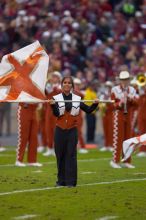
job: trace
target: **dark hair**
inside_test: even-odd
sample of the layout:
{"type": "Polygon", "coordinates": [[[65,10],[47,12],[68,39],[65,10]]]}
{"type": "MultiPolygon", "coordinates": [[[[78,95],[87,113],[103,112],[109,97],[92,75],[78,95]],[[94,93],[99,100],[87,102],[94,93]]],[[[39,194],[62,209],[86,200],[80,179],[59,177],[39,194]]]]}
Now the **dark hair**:
{"type": "Polygon", "coordinates": [[[73,90],[74,89],[74,85],[73,78],[70,76],[64,76],[61,82],[61,86],[62,86],[64,81],[66,80],[64,79],[68,79],[66,78],[70,79],[72,86],[73,90]]]}

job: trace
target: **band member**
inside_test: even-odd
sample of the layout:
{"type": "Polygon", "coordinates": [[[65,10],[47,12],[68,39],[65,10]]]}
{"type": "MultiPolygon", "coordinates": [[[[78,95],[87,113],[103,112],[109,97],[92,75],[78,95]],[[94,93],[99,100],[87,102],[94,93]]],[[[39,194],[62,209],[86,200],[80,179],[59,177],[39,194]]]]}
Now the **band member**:
{"type": "Polygon", "coordinates": [[[47,135],[45,123],[46,123],[46,115],[47,103],[39,103],[37,109],[38,125],[38,146],[37,151],[40,153],[42,153],[45,149],[47,145],[48,141],[47,143],[47,135]]]}
{"type": "MultiPolygon", "coordinates": [[[[138,127],[138,110],[139,102],[138,100],[138,105],[135,105],[131,106],[131,113],[132,111],[131,116],[131,123],[132,137],[137,136],[139,134],[138,127]]],[[[137,81],[134,77],[130,82],[130,85],[135,88],[138,99],[139,101],[139,90],[138,86],[137,81]]]]}
{"type": "MultiPolygon", "coordinates": [[[[136,91],[133,87],[129,86],[130,80],[130,76],[129,72],[125,71],[121,71],[119,76],[120,84],[112,88],[111,93],[111,99],[115,100],[113,115],[113,145],[114,149],[113,154],[113,159],[110,163],[111,167],[116,168],[121,168],[121,166],[119,165],[121,153],[122,153],[122,145],[123,141],[132,137],[131,124],[131,106],[136,105],[137,103],[137,98],[136,91]]],[[[129,158],[121,165],[124,167],[130,168],[134,168],[134,167],[131,163],[131,158],[129,158]]]]}
{"type": "MultiPolygon", "coordinates": [[[[99,108],[101,115],[103,125],[104,141],[104,147],[100,148],[100,151],[113,151],[113,122],[112,118],[113,110],[113,105],[108,103],[109,104],[104,103],[100,103],[99,106],[99,108]]],[[[113,86],[113,83],[111,81],[107,81],[105,82],[104,93],[102,93],[100,98],[102,99],[106,99],[107,100],[111,99],[111,90],[113,86]]]]}
{"type": "MultiPolygon", "coordinates": [[[[81,109],[78,116],[78,121],[77,119],[78,124],[77,127],[78,131],[78,135],[79,149],[79,153],[88,153],[88,151],[85,147],[85,143],[83,135],[83,112],[81,109]]],[[[81,96],[82,100],[84,97],[83,91],[82,93],[80,88],[81,84],[81,80],[77,78],[74,78],[74,93],[77,95],[81,96]]]]}
{"type": "Polygon", "coordinates": [[[78,116],[80,109],[88,113],[90,113],[96,109],[98,105],[98,100],[94,100],[92,105],[88,106],[80,101],[81,97],[72,93],[74,86],[73,80],[72,77],[67,76],[62,79],[61,85],[62,87],[62,92],[55,96],[53,96],[54,101],[53,99],[51,102],[54,115],[57,117],[55,133],[54,139],[55,145],[55,152],[57,160],[58,175],[57,185],[55,186],[62,186],[75,187],[77,183],[77,147],[78,139],[77,124],[78,116]],[[66,102],[64,101],[71,100],[71,102],[66,102]]]}
{"type": "MultiPolygon", "coordinates": [[[[46,152],[42,155],[46,156],[55,155],[54,148],[54,132],[56,124],[56,118],[53,114],[52,110],[49,103],[47,104],[45,104],[44,108],[46,108],[45,111],[45,129],[47,140],[47,145],[46,152]]],[[[60,85],[62,77],[60,72],[56,71],[54,71],[51,76],[50,81],[49,79],[49,84],[47,84],[46,89],[46,95],[48,99],[49,99],[53,98],[51,97],[61,92],[61,87],[60,85]]]]}
{"type": "Polygon", "coordinates": [[[139,136],[133,137],[124,141],[123,144],[123,152],[124,156],[122,160],[123,161],[124,161],[131,156],[134,151],[142,145],[145,145],[146,147],[146,133],[144,134],[143,134],[139,136]]]}
{"type": "MultiPolygon", "coordinates": [[[[144,86],[140,88],[139,100],[138,113],[138,127],[139,135],[141,135],[145,133],[146,133],[146,115],[145,111],[146,107],[146,85],[144,85],[144,86]]],[[[143,144],[140,148],[140,150],[138,154],[136,155],[139,157],[146,157],[146,146],[144,145],[143,144]]]]}
{"type": "Polygon", "coordinates": [[[27,165],[23,162],[23,161],[26,148],[27,148],[27,157],[28,165],[33,166],[42,166],[42,164],[38,163],[37,162],[37,151],[38,141],[37,136],[38,128],[38,124],[36,112],[37,104],[19,103],[17,115],[18,125],[18,139],[17,152],[17,156],[15,165],[18,166],[23,167],[27,165]]]}

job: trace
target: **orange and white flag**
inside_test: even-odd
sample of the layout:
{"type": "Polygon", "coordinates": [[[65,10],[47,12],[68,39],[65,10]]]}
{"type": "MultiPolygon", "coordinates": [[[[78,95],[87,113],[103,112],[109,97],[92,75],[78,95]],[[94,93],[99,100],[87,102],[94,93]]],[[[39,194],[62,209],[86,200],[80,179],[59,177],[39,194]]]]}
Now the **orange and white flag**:
{"type": "Polygon", "coordinates": [[[124,141],[123,142],[123,151],[124,157],[122,158],[122,162],[126,161],[132,154],[136,149],[142,145],[146,145],[146,134],[144,134],[142,135],[128,139],[124,141]]]}
{"type": "Polygon", "coordinates": [[[49,57],[43,48],[38,41],[35,42],[10,54],[4,56],[0,64],[0,102],[38,102],[45,99],[45,94],[44,92],[47,79],[47,75],[49,63],[49,57]]]}

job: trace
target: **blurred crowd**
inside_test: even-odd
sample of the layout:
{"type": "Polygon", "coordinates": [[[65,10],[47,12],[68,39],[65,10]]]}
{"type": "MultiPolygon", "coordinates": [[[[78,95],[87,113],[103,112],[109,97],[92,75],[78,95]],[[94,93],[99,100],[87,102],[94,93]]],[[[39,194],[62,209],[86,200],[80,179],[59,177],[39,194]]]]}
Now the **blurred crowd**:
{"type": "Polygon", "coordinates": [[[121,68],[127,69],[131,74],[136,75],[137,73],[146,71],[146,0],[67,0],[55,0],[0,0],[0,58],[5,54],[9,53],[27,45],[35,40],[39,40],[50,56],[50,71],[60,71],[64,75],[73,75],[83,80],[81,81],[90,82],[95,78],[104,83],[107,80],[114,80],[115,76],[121,71],[121,68]]]}

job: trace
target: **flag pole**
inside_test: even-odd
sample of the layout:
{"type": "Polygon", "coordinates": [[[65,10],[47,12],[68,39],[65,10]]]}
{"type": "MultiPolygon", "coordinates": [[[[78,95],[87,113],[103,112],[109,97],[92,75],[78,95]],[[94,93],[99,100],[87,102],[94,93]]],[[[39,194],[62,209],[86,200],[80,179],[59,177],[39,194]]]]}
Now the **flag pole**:
{"type": "MultiPolygon", "coordinates": [[[[52,100],[25,100],[27,101],[22,100],[24,101],[20,100],[0,100],[1,104],[3,102],[18,103],[31,103],[29,104],[33,103],[31,104],[36,103],[48,103],[52,101],[52,100]]],[[[55,102],[67,102],[65,103],[72,102],[93,102],[96,100],[62,100],[64,101],[60,100],[53,100],[55,102]]],[[[108,103],[106,104],[110,103],[114,103],[116,101],[112,100],[104,100],[100,99],[98,100],[97,98],[99,104],[100,103],[108,103]]]]}
{"type": "MultiPolygon", "coordinates": [[[[56,100],[58,101],[54,100],[52,101],[59,102],[68,102],[66,103],[71,102],[93,102],[96,100],[62,100],[64,101],[60,100],[56,100]]],[[[99,101],[97,98],[99,104],[100,103],[113,103],[116,101],[112,100],[103,100],[99,99],[99,101]]],[[[53,100],[49,100],[47,101],[47,99],[45,102],[49,102],[53,100]]]]}

